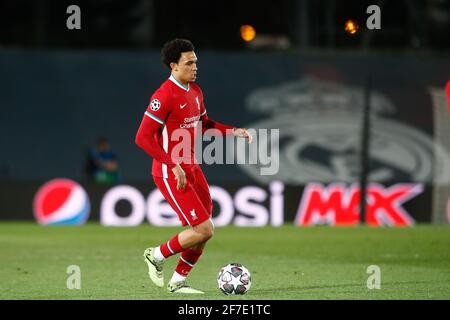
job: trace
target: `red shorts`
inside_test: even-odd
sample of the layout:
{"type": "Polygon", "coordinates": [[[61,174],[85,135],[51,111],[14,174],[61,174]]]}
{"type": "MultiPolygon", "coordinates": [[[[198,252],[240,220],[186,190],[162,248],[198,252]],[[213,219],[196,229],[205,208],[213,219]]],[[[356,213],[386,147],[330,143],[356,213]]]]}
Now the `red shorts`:
{"type": "Polygon", "coordinates": [[[194,226],[199,224],[207,220],[211,217],[213,207],[209,190],[209,186],[203,173],[199,166],[194,166],[189,169],[185,169],[186,179],[186,185],[184,189],[180,190],[177,189],[177,181],[172,175],[168,178],[157,177],[153,176],[154,181],[160,191],[166,200],[177,214],[183,226],[189,225],[194,226]]]}

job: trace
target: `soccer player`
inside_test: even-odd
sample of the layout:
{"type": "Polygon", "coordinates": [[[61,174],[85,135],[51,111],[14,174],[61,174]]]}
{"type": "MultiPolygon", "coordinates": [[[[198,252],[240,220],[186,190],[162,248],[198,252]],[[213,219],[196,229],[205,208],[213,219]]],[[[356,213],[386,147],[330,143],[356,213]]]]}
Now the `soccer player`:
{"type": "Polygon", "coordinates": [[[157,247],[148,248],[144,252],[144,258],[148,266],[150,278],[157,287],[164,287],[163,266],[166,259],[175,254],[182,253],[173,275],[167,286],[168,291],[172,293],[204,293],[187,285],[186,278],[202,254],[207,242],[213,235],[214,226],[212,220],[212,204],[208,184],[200,167],[195,161],[194,148],[194,143],[198,125],[201,121],[202,132],[212,128],[216,129],[222,135],[231,135],[246,138],[250,144],[253,136],[245,129],[219,123],[208,118],[203,99],[203,93],[199,86],[194,83],[197,77],[197,59],[193,45],[189,40],[181,39],[175,39],[166,43],[161,50],[162,61],[171,71],[170,77],[153,94],[136,135],[136,144],[146,152],[153,159],[152,168],[152,175],[156,185],[178,216],[183,226],[190,226],[157,247]],[[188,153],[181,157],[172,155],[172,150],[180,143],[188,143],[188,153]],[[188,141],[179,141],[180,137],[174,133],[182,129],[189,137],[188,141]]]}

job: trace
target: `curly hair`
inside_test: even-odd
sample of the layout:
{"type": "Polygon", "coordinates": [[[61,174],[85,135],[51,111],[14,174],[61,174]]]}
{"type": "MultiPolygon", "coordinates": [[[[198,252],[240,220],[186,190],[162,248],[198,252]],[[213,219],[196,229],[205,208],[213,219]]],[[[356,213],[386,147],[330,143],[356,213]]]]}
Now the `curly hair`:
{"type": "Polygon", "coordinates": [[[178,63],[182,53],[185,52],[194,51],[195,49],[193,44],[189,40],[183,39],[175,39],[167,42],[163,45],[161,52],[161,59],[163,64],[170,68],[170,63],[175,62],[173,63],[178,63]]]}

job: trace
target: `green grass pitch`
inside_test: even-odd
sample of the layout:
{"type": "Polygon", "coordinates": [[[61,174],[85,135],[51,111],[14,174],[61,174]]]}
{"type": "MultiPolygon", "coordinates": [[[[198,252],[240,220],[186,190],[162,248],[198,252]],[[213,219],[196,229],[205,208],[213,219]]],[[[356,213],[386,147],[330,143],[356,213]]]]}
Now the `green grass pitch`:
{"type": "MultiPolygon", "coordinates": [[[[450,299],[450,227],[422,225],[411,228],[329,227],[317,227],[301,228],[290,225],[280,227],[246,228],[230,227],[216,228],[215,235],[208,244],[205,252],[190,275],[190,284],[207,292],[202,296],[173,295],[153,286],[147,275],[147,267],[141,256],[145,248],[157,245],[183,229],[155,227],[147,225],[131,228],[107,228],[94,223],[82,226],[62,226],[44,227],[31,223],[0,223],[0,299],[217,299],[450,299]],[[221,266],[233,262],[243,263],[252,272],[252,287],[245,296],[226,296],[217,290],[216,275],[221,266]],[[381,288],[369,290],[367,286],[367,267],[375,264],[381,269],[381,288]],[[81,289],[68,289],[66,284],[69,276],[66,269],[71,265],[78,265],[81,271],[81,289]]],[[[171,276],[178,256],[167,260],[165,271],[166,282],[171,276]]]]}

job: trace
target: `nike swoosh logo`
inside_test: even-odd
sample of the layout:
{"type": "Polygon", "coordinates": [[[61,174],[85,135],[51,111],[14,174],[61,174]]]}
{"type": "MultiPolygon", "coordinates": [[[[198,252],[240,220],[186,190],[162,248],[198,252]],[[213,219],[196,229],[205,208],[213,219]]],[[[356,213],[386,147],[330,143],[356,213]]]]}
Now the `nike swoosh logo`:
{"type": "Polygon", "coordinates": [[[183,104],[185,105],[180,105],[180,109],[182,109],[188,104],[183,104]]]}

